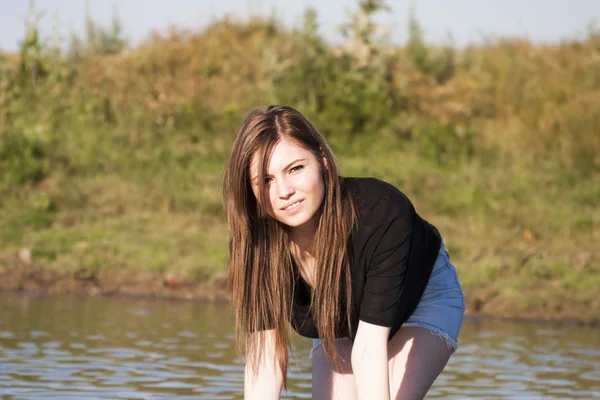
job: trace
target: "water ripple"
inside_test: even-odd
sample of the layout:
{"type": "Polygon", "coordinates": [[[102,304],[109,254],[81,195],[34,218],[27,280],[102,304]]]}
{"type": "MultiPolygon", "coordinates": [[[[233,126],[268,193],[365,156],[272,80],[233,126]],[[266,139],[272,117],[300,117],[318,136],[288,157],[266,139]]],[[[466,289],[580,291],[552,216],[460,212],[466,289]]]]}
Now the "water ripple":
{"type": "MultiPolygon", "coordinates": [[[[51,315],[51,318],[24,318],[3,313],[18,299],[0,294],[0,313],[3,329],[0,333],[0,398],[41,400],[54,399],[218,399],[242,398],[244,365],[238,354],[228,309],[207,305],[170,304],[165,302],[95,299],[72,303],[60,298],[45,300],[29,298],[26,306],[27,314],[51,315]]],[[[465,321],[460,338],[461,346],[429,393],[428,398],[464,399],[469,398],[600,398],[600,336],[597,331],[573,327],[540,327],[515,324],[465,321]]],[[[296,351],[290,359],[288,391],[281,394],[282,399],[311,398],[310,340],[295,337],[296,351]]]]}

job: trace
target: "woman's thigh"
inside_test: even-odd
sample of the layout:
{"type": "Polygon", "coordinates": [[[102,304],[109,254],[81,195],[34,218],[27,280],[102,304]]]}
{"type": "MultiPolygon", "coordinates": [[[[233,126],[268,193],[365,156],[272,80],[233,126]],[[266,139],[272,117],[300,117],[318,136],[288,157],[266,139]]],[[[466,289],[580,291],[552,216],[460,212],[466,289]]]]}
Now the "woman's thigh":
{"type": "MultiPolygon", "coordinates": [[[[423,398],[448,361],[453,351],[448,345],[445,339],[437,335],[432,335],[430,330],[419,327],[406,326],[401,328],[388,344],[390,399],[418,399],[423,398]]],[[[340,367],[339,371],[334,371],[327,358],[321,344],[317,345],[312,353],[312,398],[321,400],[338,399],[356,399],[356,385],[351,363],[352,342],[347,339],[339,339],[337,342],[338,360],[340,367]]]]}
{"type": "Polygon", "coordinates": [[[448,346],[446,339],[438,335],[433,335],[429,329],[413,326],[405,326],[399,330],[388,344],[390,399],[423,399],[426,394],[447,363],[453,352],[452,348],[448,346]]]}
{"type": "MultiPolygon", "coordinates": [[[[423,398],[458,346],[458,335],[462,324],[464,312],[464,297],[455,268],[450,261],[448,252],[442,243],[430,280],[416,309],[412,315],[388,343],[388,350],[391,399],[404,399],[423,398]]],[[[347,339],[338,339],[337,344],[340,364],[342,368],[340,372],[333,371],[321,347],[318,343],[312,352],[313,362],[313,398],[318,399],[344,398],[348,399],[355,398],[356,392],[351,363],[352,342],[347,339]]]]}
{"type": "Polygon", "coordinates": [[[414,399],[423,398],[437,377],[441,373],[452,354],[458,348],[458,337],[463,320],[464,312],[464,297],[455,268],[450,261],[448,252],[442,244],[428,284],[417,307],[409,319],[394,336],[388,346],[391,398],[414,399]]]}

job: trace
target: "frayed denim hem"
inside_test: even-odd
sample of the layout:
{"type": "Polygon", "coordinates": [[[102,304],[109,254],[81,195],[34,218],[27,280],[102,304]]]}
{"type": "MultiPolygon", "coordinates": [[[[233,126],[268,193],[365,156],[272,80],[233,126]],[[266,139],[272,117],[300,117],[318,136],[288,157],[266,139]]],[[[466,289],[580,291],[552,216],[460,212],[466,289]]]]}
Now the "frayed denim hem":
{"type": "Polygon", "coordinates": [[[316,349],[320,344],[320,340],[318,339],[313,339],[313,344],[310,350],[309,354],[309,358],[311,359],[313,358],[313,354],[316,349]]]}
{"type": "MultiPolygon", "coordinates": [[[[402,325],[402,327],[418,327],[426,329],[432,334],[439,337],[443,338],[446,342],[448,348],[454,352],[459,348],[457,341],[452,338],[449,334],[439,328],[429,325],[425,323],[415,322],[407,322],[402,325]]],[[[309,355],[309,359],[312,359],[314,351],[321,345],[320,339],[313,339],[313,344],[310,350],[309,355]]]]}
{"type": "Polygon", "coordinates": [[[450,349],[454,352],[458,349],[458,342],[454,339],[446,332],[437,327],[425,323],[417,322],[407,322],[402,325],[402,327],[412,326],[415,327],[420,327],[428,330],[432,334],[440,337],[444,339],[450,349]]]}

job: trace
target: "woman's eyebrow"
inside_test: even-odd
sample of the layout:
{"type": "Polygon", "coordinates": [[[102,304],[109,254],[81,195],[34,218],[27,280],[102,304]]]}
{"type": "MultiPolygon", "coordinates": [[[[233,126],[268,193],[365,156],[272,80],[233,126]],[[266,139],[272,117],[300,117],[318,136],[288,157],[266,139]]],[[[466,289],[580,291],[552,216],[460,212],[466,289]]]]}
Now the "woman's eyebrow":
{"type": "Polygon", "coordinates": [[[305,161],[305,159],[301,158],[299,159],[297,159],[288,164],[287,166],[283,168],[283,170],[287,170],[288,169],[294,164],[301,161],[305,161]]]}
{"type": "MultiPolygon", "coordinates": [[[[293,161],[284,167],[282,170],[284,170],[284,171],[288,169],[294,164],[298,162],[305,161],[307,160],[303,158],[300,158],[293,161]]],[[[251,178],[251,181],[256,183],[258,176],[255,176],[251,178]]]]}

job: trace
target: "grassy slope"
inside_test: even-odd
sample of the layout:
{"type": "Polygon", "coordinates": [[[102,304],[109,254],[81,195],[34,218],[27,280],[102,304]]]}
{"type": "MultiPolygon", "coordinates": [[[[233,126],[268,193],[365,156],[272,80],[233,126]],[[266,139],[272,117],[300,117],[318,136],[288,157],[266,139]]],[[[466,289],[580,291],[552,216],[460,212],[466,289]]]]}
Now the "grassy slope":
{"type": "Polygon", "coordinates": [[[414,201],[419,212],[441,229],[462,280],[471,312],[513,316],[530,316],[600,320],[600,299],[595,295],[600,282],[600,172],[597,154],[600,123],[593,109],[597,109],[600,78],[582,67],[598,61],[589,55],[598,46],[595,39],[562,48],[537,48],[523,43],[494,45],[461,54],[452,79],[439,83],[415,66],[406,66],[403,50],[380,65],[393,64],[386,73],[360,71],[320,43],[292,42],[285,32],[274,35],[271,24],[238,26],[223,22],[198,35],[157,38],[128,54],[105,56],[92,55],[75,61],[47,57],[48,77],[29,93],[21,75],[3,71],[0,116],[2,184],[0,188],[0,260],[24,247],[32,250],[35,266],[68,272],[84,268],[111,271],[152,271],[163,275],[179,274],[207,281],[225,273],[227,232],[220,197],[221,174],[229,146],[245,112],[254,104],[289,103],[305,111],[331,141],[346,175],[378,177],[397,185],[414,201]],[[377,79],[389,86],[389,97],[381,99],[382,87],[370,87],[377,79]],[[276,66],[290,69],[277,75],[276,66]],[[323,54],[314,59],[315,48],[323,54]]]}
{"type": "MultiPolygon", "coordinates": [[[[540,181],[541,173],[519,168],[512,171],[500,171],[485,167],[476,162],[439,165],[421,157],[403,142],[388,140],[362,142],[360,155],[337,148],[345,175],[358,176],[375,176],[397,185],[412,198],[419,212],[441,229],[459,272],[471,310],[500,315],[579,318],[589,320],[598,318],[598,299],[595,291],[600,284],[597,233],[580,221],[600,221],[600,214],[593,200],[599,194],[597,185],[580,185],[576,196],[588,199],[590,207],[565,210],[564,203],[573,197],[571,193],[560,190],[557,183],[540,181]]],[[[134,270],[189,276],[207,281],[225,272],[227,233],[220,203],[220,179],[225,156],[223,152],[208,163],[198,155],[185,170],[173,161],[164,163],[155,170],[136,161],[115,172],[69,177],[53,176],[34,188],[22,190],[18,196],[4,197],[0,217],[6,224],[1,238],[5,255],[24,247],[32,249],[35,265],[67,272],[83,268],[113,271],[134,270]]]]}

